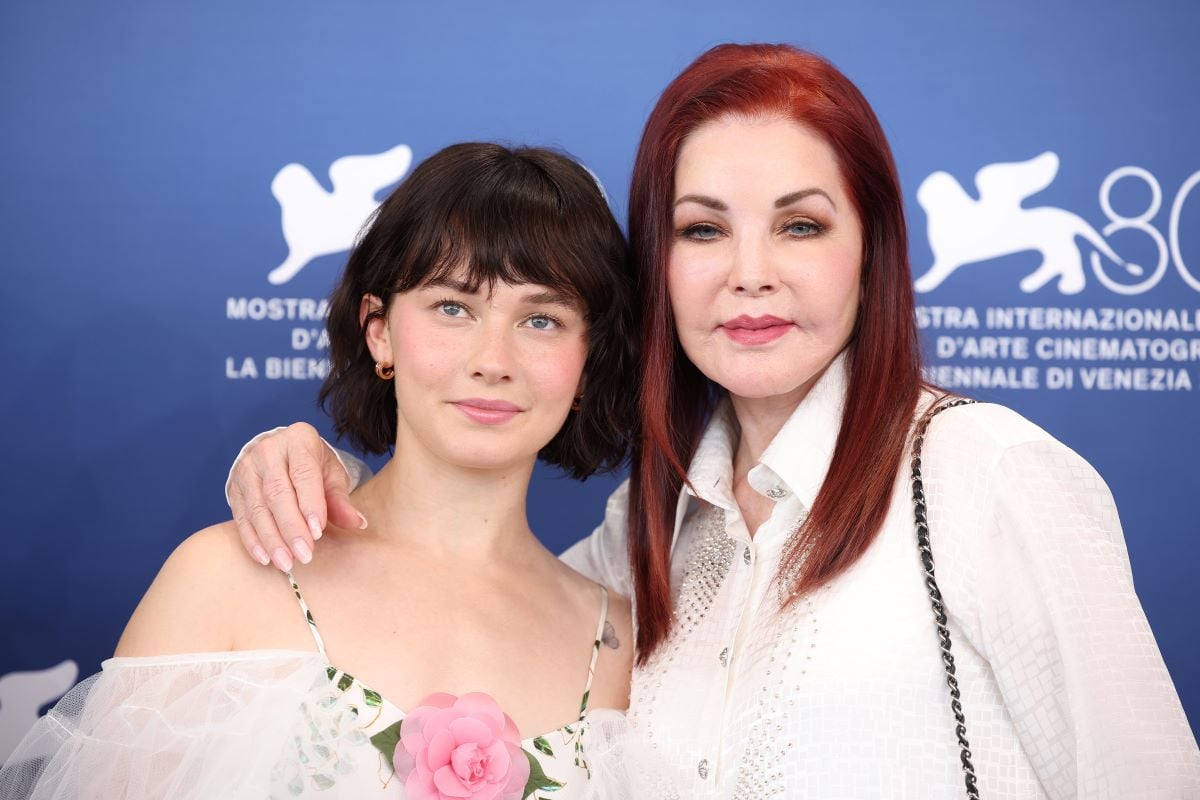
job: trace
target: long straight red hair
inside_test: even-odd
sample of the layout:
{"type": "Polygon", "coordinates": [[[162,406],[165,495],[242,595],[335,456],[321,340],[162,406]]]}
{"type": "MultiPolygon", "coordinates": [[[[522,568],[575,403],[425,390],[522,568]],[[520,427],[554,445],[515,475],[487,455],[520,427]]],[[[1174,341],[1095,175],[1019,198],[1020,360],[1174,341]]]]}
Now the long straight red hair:
{"type": "Polygon", "coordinates": [[[824,59],[784,44],[723,45],[708,50],[689,66],[665,89],[649,118],[635,160],[629,205],[629,232],[642,305],[641,420],[634,442],[629,505],[629,546],[637,609],[639,662],[644,664],[671,629],[670,550],[678,498],[703,429],[722,390],[708,379],[686,358],[678,341],[667,289],[667,269],[673,237],[675,169],[680,149],[690,133],[708,121],[727,116],[783,116],[819,134],[834,150],[846,189],[859,216],[864,236],[858,317],[848,347],[849,380],[844,414],[829,470],[804,525],[781,563],[781,575],[796,574],[787,603],[848,569],[873,542],[885,518],[922,383],[902,195],[895,165],[882,128],[866,99],[847,77],[824,59]]]}

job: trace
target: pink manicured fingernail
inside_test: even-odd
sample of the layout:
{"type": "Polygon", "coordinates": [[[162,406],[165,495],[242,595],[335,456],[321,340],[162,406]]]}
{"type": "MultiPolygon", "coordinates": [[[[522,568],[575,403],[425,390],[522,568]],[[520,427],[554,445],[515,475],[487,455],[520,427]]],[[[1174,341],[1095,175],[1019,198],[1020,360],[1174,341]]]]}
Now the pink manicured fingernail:
{"type": "Polygon", "coordinates": [[[260,546],[256,546],[253,548],[252,555],[254,559],[264,566],[268,565],[270,562],[270,558],[264,549],[260,546]]]}
{"type": "Polygon", "coordinates": [[[304,540],[297,538],[292,542],[292,549],[302,564],[307,564],[311,561],[312,553],[308,545],[304,540]]]}
{"type": "Polygon", "coordinates": [[[308,526],[314,541],[319,540],[323,533],[316,516],[310,514],[307,518],[308,526]]]}
{"type": "Polygon", "coordinates": [[[287,550],[281,547],[274,550],[273,560],[276,566],[282,571],[287,572],[291,570],[293,565],[292,559],[287,550]]]}
{"type": "Polygon", "coordinates": [[[360,519],[360,523],[359,528],[360,530],[368,528],[368,522],[364,515],[361,514],[361,512],[357,512],[360,519]]]}

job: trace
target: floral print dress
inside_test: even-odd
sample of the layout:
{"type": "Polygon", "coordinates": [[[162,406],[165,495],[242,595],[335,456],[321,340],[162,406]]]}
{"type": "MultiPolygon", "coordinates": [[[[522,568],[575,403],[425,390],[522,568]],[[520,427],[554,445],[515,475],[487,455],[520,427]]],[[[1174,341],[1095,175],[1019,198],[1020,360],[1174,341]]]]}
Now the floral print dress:
{"type": "MultiPolygon", "coordinates": [[[[520,739],[514,725],[489,696],[477,692],[458,697],[442,694],[427,697],[418,708],[407,713],[345,671],[330,664],[314,682],[312,694],[303,704],[303,729],[293,736],[277,759],[272,775],[272,798],[321,797],[352,786],[360,797],[403,798],[407,800],[528,800],[569,800],[582,796],[592,776],[587,757],[588,700],[608,610],[608,591],[601,586],[602,603],[577,721],[540,736],[520,739]]],[[[294,578],[289,574],[291,585],[323,661],[328,664],[323,638],[294,578]]],[[[599,713],[619,714],[606,709],[599,713]]]]}

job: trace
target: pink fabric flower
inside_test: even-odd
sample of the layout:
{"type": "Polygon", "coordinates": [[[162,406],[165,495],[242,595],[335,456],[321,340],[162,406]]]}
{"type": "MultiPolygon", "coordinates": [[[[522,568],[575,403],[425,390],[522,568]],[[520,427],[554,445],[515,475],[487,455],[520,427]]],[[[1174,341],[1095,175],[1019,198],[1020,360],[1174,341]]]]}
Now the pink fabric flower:
{"type": "Polygon", "coordinates": [[[530,772],[530,766],[521,746],[520,735],[514,723],[487,693],[470,693],[459,697],[437,692],[426,698],[402,721],[400,741],[394,750],[393,763],[397,775],[404,783],[409,800],[520,800],[530,772]]]}

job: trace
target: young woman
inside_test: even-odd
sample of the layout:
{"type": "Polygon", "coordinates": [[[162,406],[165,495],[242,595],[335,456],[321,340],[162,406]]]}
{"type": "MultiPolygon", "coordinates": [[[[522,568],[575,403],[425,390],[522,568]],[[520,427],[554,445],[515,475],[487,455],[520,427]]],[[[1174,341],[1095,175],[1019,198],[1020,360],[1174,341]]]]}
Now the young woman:
{"type": "MultiPolygon", "coordinates": [[[[883,130],[859,90],[827,61],[783,45],[722,45],[701,56],[667,87],[648,120],[632,176],[629,230],[642,303],[641,418],[630,481],[611,497],[603,526],[564,555],[564,561],[635,599],[638,651],[629,717],[686,780],[688,797],[710,791],[737,798],[1120,798],[1200,797],[1200,754],[1136,596],[1114,503],[1103,481],[1082,458],[1003,406],[980,404],[951,409],[924,430],[939,394],[922,384],[901,190],[883,130]]],[[[328,508],[346,514],[332,457],[309,430],[294,428],[259,442],[233,473],[232,498],[247,547],[285,553],[283,541],[305,537],[302,514],[323,522],[327,506],[322,487],[309,484],[263,497],[262,481],[289,486],[286,469],[331,473],[328,508]]]]}
{"type": "MultiPolygon", "coordinates": [[[[619,379],[634,367],[630,285],[625,242],[593,177],[570,159],[548,151],[463,143],[431,156],[385,201],[352,255],[330,303],[331,374],[321,393],[339,431],[366,451],[396,453],[352,498],[373,523],[365,530],[328,527],[319,560],[280,576],[233,555],[239,539],[232,521],[194,534],[171,556],[141,602],[102,673],[77,687],[34,731],[0,775],[0,797],[195,798],[390,797],[414,800],[633,797],[622,770],[638,768],[637,754],[617,760],[633,652],[628,602],[554,558],[531,533],[525,515],[526,490],[538,456],[580,478],[624,461],[632,406],[619,379]]],[[[638,786],[659,798],[662,786],[641,779],[638,786]]]]}

